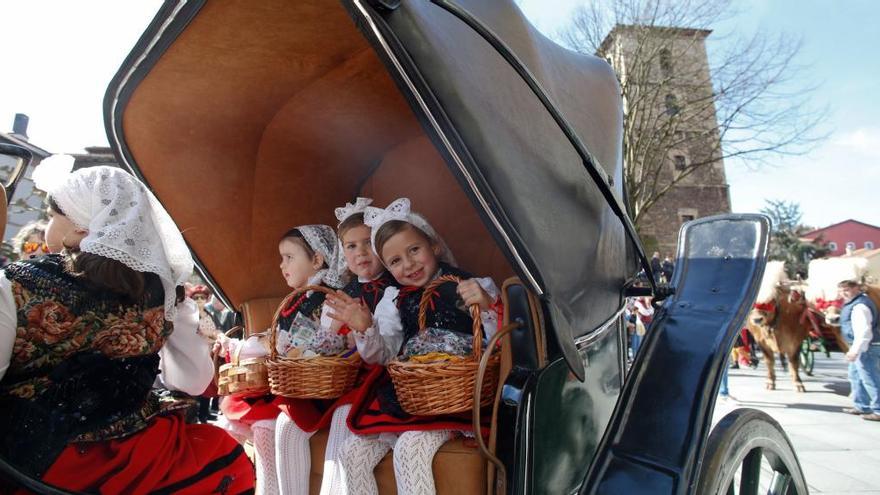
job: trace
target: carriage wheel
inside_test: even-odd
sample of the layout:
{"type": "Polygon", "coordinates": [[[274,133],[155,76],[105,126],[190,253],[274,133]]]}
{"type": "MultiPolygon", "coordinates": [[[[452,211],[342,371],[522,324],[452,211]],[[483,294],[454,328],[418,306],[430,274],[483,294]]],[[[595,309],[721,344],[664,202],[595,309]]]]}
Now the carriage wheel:
{"type": "Polygon", "coordinates": [[[813,339],[807,338],[802,341],[800,352],[800,362],[801,368],[808,376],[812,376],[815,363],[815,351],[811,349],[813,339]]]}
{"type": "Polygon", "coordinates": [[[779,424],[764,412],[752,409],[737,409],[726,416],[717,424],[710,435],[702,464],[696,494],[756,495],[760,492],[770,495],[804,495],[808,493],[806,482],[791,443],[779,424]]]}

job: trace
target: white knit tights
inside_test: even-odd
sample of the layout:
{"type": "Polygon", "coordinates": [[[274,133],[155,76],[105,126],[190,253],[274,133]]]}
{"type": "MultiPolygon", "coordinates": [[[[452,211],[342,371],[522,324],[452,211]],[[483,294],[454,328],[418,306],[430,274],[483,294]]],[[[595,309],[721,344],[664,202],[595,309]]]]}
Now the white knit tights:
{"type": "Polygon", "coordinates": [[[280,495],[308,495],[309,488],[311,461],[309,440],[315,432],[308,433],[299,428],[285,412],[278,415],[275,433],[275,451],[277,462],[277,476],[280,495]]]}
{"type": "Polygon", "coordinates": [[[343,469],[349,495],[378,495],[378,488],[373,472],[376,466],[382,459],[391,447],[387,442],[379,440],[377,435],[368,435],[364,436],[352,435],[345,443],[342,450],[339,454],[339,460],[343,469]]]}
{"type": "Polygon", "coordinates": [[[439,431],[408,431],[401,434],[394,447],[394,467],[398,495],[432,495],[436,493],[432,467],[432,461],[437,451],[450,437],[450,431],[446,430],[439,431]]]}
{"type": "Polygon", "coordinates": [[[340,461],[340,452],[350,438],[355,437],[354,433],[349,430],[346,420],[352,405],[344,405],[337,408],[332,416],[328,439],[325,451],[323,473],[320,495],[348,495],[345,471],[340,461]]]}
{"type": "Polygon", "coordinates": [[[252,426],[254,447],[256,452],[256,493],[263,495],[278,495],[279,491],[276,476],[275,449],[275,426],[276,420],[262,420],[254,422],[252,426]]]}

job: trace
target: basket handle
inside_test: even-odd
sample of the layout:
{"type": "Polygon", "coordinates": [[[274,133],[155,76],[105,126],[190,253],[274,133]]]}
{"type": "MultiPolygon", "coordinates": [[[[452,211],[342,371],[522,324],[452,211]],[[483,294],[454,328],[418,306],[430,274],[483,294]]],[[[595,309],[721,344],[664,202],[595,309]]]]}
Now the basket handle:
{"type": "Polygon", "coordinates": [[[300,295],[309,291],[315,291],[330,294],[333,290],[323,286],[313,285],[309,285],[298,289],[294,290],[283,299],[277,308],[273,316],[271,325],[268,331],[270,347],[270,359],[275,360],[278,356],[276,347],[278,322],[282,310],[288,306],[293,299],[300,295]]]}
{"type": "MultiPolygon", "coordinates": [[[[214,363],[215,367],[215,371],[213,379],[214,386],[218,385],[219,378],[220,356],[223,350],[222,347],[218,347],[216,350],[212,350],[212,359],[214,363]]],[[[239,330],[243,330],[243,326],[235,326],[224,332],[224,336],[228,336],[239,330]]],[[[238,359],[239,353],[237,348],[236,351],[232,357],[236,366],[238,363],[238,359]]]]}
{"type": "MultiPolygon", "coordinates": [[[[481,357],[475,380],[473,399],[472,419],[476,443],[481,454],[494,465],[501,474],[500,478],[502,483],[506,483],[506,468],[499,458],[494,455],[487,447],[481,435],[481,407],[480,409],[482,385],[489,359],[498,342],[509,333],[521,326],[521,321],[515,321],[504,326],[496,333],[491,338],[488,343],[488,351],[481,357]]],[[[502,488],[499,492],[504,493],[507,491],[502,488]]],[[[493,482],[489,480],[490,485],[493,482]]]]}
{"type": "MultiPolygon", "coordinates": [[[[423,291],[419,304],[418,319],[419,329],[420,333],[426,329],[427,319],[427,307],[429,306],[432,294],[436,288],[445,283],[453,283],[458,284],[463,280],[459,277],[454,275],[443,275],[438,277],[426,285],[423,291]]],[[[474,304],[469,308],[473,322],[473,335],[472,358],[478,361],[482,353],[482,339],[480,309],[478,305],[474,304]]]]}

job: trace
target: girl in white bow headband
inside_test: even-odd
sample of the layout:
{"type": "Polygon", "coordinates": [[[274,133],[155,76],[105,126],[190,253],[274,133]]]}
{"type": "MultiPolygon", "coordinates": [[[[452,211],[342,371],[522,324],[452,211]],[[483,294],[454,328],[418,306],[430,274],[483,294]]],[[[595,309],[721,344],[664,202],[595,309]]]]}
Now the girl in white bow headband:
{"type": "MultiPolygon", "coordinates": [[[[366,207],[364,214],[365,225],[370,226],[373,249],[401,287],[387,287],[373,317],[366,312],[349,322],[362,358],[368,363],[386,364],[412,343],[418,341],[418,308],[425,286],[440,275],[454,275],[463,280],[458,286],[442,285],[434,294],[427,318],[428,326],[441,331],[455,339],[472,340],[472,319],[466,308],[474,304],[480,305],[484,329],[490,337],[497,328],[497,288],[490,278],[475,278],[454,266],[451,252],[424,217],[411,211],[408,198],[400,198],[384,209],[366,207]]],[[[341,451],[340,459],[346,474],[349,493],[377,493],[373,469],[389,449],[394,448],[394,464],[398,494],[435,493],[431,464],[436,451],[455,434],[473,434],[468,415],[460,417],[414,418],[395,406],[397,400],[379,400],[395,393],[376,380],[371,391],[377,397],[366,407],[354,412],[349,421],[358,436],[351,437],[341,451]],[[361,419],[368,416],[373,420],[379,416],[383,425],[364,427],[361,419]]],[[[334,298],[327,303],[336,311],[341,313],[351,309],[334,298]]]]}

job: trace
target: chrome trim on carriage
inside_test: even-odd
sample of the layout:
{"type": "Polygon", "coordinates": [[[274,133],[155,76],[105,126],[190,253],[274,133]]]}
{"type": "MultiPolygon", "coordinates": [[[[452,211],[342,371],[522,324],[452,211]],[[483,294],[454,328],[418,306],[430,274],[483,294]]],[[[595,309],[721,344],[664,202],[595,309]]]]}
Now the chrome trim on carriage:
{"type": "Polygon", "coordinates": [[[496,216],[492,213],[486,200],[480,192],[473,178],[466,168],[437,121],[400,62],[378,29],[373,19],[366,10],[360,0],[353,0],[353,2],[364,17],[374,35],[408,87],[439,137],[447,151],[452,157],[486,214],[492,222],[496,230],[503,238],[508,248],[515,258],[517,263],[528,279],[538,296],[545,294],[542,288],[527,267],[507,233],[501,226],[496,216]]]}
{"type": "Polygon", "coordinates": [[[625,309],[625,306],[623,306],[599,327],[595,330],[575,339],[575,344],[579,352],[604,337],[615,325],[620,319],[625,309]]]}

